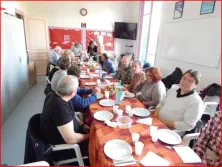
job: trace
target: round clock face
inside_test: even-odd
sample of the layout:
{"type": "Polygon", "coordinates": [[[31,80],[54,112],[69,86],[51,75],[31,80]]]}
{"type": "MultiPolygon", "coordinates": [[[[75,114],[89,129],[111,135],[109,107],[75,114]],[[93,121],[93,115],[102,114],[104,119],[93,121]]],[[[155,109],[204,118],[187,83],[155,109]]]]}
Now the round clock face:
{"type": "Polygon", "coordinates": [[[83,7],[80,11],[80,13],[82,16],[86,16],[87,14],[87,10],[84,8],[83,7]]]}

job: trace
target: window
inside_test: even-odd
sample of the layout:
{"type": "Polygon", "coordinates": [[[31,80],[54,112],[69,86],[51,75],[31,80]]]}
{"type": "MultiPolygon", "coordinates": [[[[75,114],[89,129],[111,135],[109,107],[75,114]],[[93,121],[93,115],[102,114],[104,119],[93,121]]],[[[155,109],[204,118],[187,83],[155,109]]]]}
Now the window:
{"type": "Polygon", "coordinates": [[[160,23],[162,6],[162,1],[144,1],[146,2],[141,2],[143,6],[143,11],[141,15],[142,17],[141,35],[139,47],[139,60],[142,62],[147,61],[153,66],[154,64],[156,51],[158,36],[160,23]]]}

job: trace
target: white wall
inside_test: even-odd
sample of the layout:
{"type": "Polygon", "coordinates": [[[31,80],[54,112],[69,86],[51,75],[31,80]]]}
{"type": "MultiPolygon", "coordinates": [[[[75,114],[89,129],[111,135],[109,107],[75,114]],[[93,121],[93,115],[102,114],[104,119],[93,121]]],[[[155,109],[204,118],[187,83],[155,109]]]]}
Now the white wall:
{"type": "Polygon", "coordinates": [[[1,3],[2,7],[6,8],[9,7],[15,8],[21,10],[23,12],[24,12],[25,15],[28,15],[28,2],[26,1],[2,1],[1,3]]]}
{"type": "MultiPolygon", "coordinates": [[[[91,1],[85,2],[60,2],[56,1],[52,2],[46,2],[40,1],[42,2],[29,2],[28,6],[29,10],[29,16],[34,17],[46,18],[48,22],[48,26],[66,27],[81,28],[81,22],[85,22],[87,26],[87,29],[110,30],[114,30],[114,22],[128,22],[137,23],[139,14],[139,2],[113,2],[109,1],[103,2],[89,2],[91,1]],[[86,8],[89,13],[85,16],[80,16],[80,8],[86,8]]],[[[122,52],[128,51],[128,48],[125,48],[125,45],[132,44],[135,46],[129,50],[135,51],[136,41],[117,39],[115,39],[116,52],[115,52],[118,57],[122,52]]]]}
{"type": "MultiPolygon", "coordinates": [[[[185,1],[184,7],[183,14],[182,18],[178,19],[173,19],[175,4],[175,2],[163,2],[162,13],[160,28],[159,36],[156,55],[155,66],[160,67],[161,71],[162,72],[164,77],[168,75],[173,72],[176,67],[180,67],[184,73],[187,69],[192,69],[197,70],[201,72],[202,76],[201,82],[198,88],[201,89],[214,82],[221,84],[220,83],[220,64],[217,69],[213,68],[203,67],[205,66],[197,65],[193,64],[175,60],[168,59],[163,57],[161,57],[162,45],[164,40],[164,25],[167,23],[171,23],[178,22],[179,25],[181,22],[189,20],[193,20],[201,18],[216,17],[220,17],[221,10],[220,7],[220,2],[217,1],[216,4],[213,14],[200,15],[200,10],[202,1],[196,2],[191,2],[185,1]]],[[[219,33],[218,36],[220,35],[219,33]]]]}

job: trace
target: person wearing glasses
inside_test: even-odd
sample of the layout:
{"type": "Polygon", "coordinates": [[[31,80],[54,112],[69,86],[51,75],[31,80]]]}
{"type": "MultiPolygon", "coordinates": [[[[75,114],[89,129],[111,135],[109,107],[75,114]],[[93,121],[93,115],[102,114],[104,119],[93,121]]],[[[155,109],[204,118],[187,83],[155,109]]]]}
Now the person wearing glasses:
{"type": "Polygon", "coordinates": [[[127,85],[127,88],[130,92],[135,93],[138,86],[142,84],[145,80],[145,74],[142,70],[142,64],[139,60],[135,60],[134,62],[133,60],[132,66],[133,74],[132,81],[128,87],[127,85]]]}
{"type": "Polygon", "coordinates": [[[151,67],[151,68],[146,69],[146,80],[141,84],[137,87],[136,91],[136,95],[139,100],[146,106],[156,106],[163,98],[166,93],[166,89],[165,86],[161,80],[162,77],[161,76],[160,69],[155,67],[151,67]]]}
{"type": "Polygon", "coordinates": [[[157,106],[154,115],[160,118],[160,119],[168,128],[173,129],[184,131],[188,131],[193,129],[196,125],[196,124],[201,117],[203,113],[204,109],[204,105],[202,100],[198,93],[194,90],[198,84],[200,79],[200,75],[197,71],[189,70],[187,72],[186,71],[180,81],[179,85],[173,85],[168,91],[165,97],[157,106]]]}

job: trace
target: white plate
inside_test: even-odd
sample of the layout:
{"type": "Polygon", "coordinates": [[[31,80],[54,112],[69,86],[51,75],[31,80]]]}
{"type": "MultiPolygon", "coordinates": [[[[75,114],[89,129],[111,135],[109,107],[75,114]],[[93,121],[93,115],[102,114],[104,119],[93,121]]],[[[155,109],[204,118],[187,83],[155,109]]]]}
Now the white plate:
{"type": "Polygon", "coordinates": [[[104,121],[111,120],[114,116],[111,112],[107,111],[99,111],[94,114],[94,118],[99,121],[104,121]]]}
{"type": "Polygon", "coordinates": [[[148,110],[144,108],[133,108],[133,114],[140,117],[148,117],[150,114],[149,110],[148,110]]]}
{"type": "Polygon", "coordinates": [[[106,107],[115,105],[115,101],[110,99],[102,99],[104,100],[100,100],[99,103],[101,106],[105,106],[106,107]]]}
{"type": "Polygon", "coordinates": [[[100,99],[104,97],[103,94],[97,94],[97,99],[100,99]]]}
{"type": "Polygon", "coordinates": [[[80,78],[85,79],[89,79],[91,77],[87,75],[80,75],[80,78]]]}
{"type": "Polygon", "coordinates": [[[182,140],[180,136],[175,132],[171,130],[167,129],[160,129],[156,132],[158,132],[158,139],[167,144],[174,145],[180,144],[182,140]]]}
{"type": "Polygon", "coordinates": [[[113,77],[111,76],[105,76],[106,79],[113,79],[113,77]]]}
{"type": "Polygon", "coordinates": [[[132,148],[126,141],[118,139],[114,139],[114,140],[109,141],[105,144],[104,149],[104,151],[105,155],[114,160],[124,160],[129,158],[132,154],[132,148]]]}
{"type": "Polygon", "coordinates": [[[97,84],[96,82],[87,82],[83,85],[89,86],[93,86],[97,84]]]}
{"type": "Polygon", "coordinates": [[[127,98],[134,98],[136,96],[134,94],[128,91],[124,91],[124,97],[127,98]]]}

